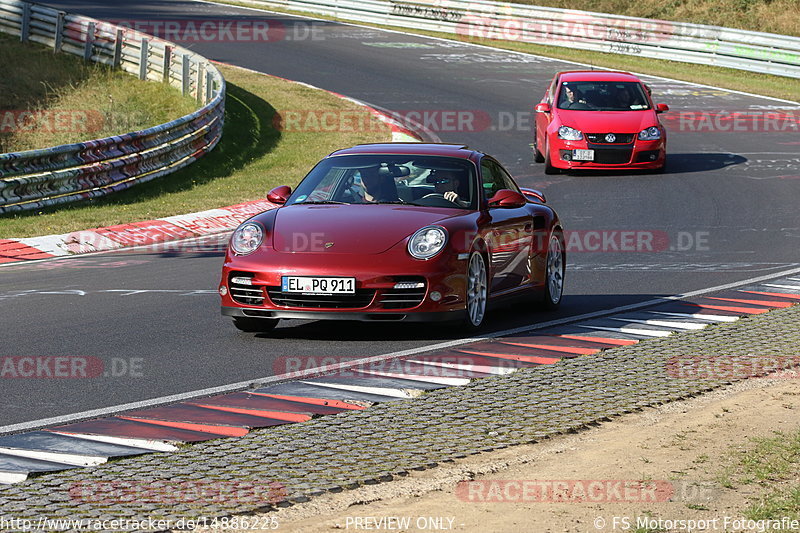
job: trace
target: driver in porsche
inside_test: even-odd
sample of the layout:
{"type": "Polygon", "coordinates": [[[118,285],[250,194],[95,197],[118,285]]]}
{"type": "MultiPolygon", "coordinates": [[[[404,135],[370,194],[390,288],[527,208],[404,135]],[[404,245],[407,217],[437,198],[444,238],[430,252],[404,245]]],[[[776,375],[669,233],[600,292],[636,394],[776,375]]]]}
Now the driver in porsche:
{"type": "Polygon", "coordinates": [[[447,170],[437,170],[433,177],[433,181],[436,193],[442,194],[445,199],[454,203],[462,207],[468,207],[470,202],[468,200],[461,198],[459,194],[461,182],[458,172],[447,170]]]}

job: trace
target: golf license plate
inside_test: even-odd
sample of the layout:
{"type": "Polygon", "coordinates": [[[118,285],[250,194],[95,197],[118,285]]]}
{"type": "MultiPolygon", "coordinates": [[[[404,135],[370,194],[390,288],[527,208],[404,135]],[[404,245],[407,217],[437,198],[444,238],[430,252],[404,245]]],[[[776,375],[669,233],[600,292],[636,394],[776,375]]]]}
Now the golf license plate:
{"type": "Polygon", "coordinates": [[[575,149],[572,154],[573,160],[580,161],[593,161],[594,157],[594,150],[588,149],[575,149]]]}
{"type": "Polygon", "coordinates": [[[355,294],[355,278],[349,277],[314,277],[282,276],[282,292],[312,294],[355,294]]]}

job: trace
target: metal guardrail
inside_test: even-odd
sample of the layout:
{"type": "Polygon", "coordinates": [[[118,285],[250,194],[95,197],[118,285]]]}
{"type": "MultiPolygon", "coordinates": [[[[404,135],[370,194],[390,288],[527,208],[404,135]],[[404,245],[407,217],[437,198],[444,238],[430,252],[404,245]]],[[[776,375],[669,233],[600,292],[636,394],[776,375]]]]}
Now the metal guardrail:
{"type": "Polygon", "coordinates": [[[18,36],[22,42],[35,42],[52,47],[54,51],[75,54],[87,60],[114,66],[145,80],[165,82],[195,97],[201,109],[173,121],[143,130],[106,138],[37,150],[0,154],[0,213],[31,209],[105,195],[173,172],[191,163],[212,149],[221,138],[224,117],[225,81],[218,69],[202,56],[172,43],[87,17],[68,14],[54,9],[18,0],[0,0],[0,32],[18,36]]]}
{"type": "Polygon", "coordinates": [[[381,0],[237,0],[243,3],[263,7],[274,7],[335,17],[356,22],[363,22],[456,34],[465,41],[482,42],[497,40],[525,42],[718,66],[769,74],[800,78],[800,38],[706,25],[675,22],[484,0],[385,1],[381,0]]]}

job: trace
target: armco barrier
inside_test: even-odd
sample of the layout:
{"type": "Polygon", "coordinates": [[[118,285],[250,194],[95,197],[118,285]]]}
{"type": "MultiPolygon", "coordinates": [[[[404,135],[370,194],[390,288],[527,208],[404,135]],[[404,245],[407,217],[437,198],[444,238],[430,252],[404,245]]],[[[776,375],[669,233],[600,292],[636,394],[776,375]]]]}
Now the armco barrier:
{"type": "Polygon", "coordinates": [[[85,59],[118,67],[145,80],[166,82],[195,97],[201,109],[173,121],[144,130],[101,139],[37,150],[0,154],[0,213],[30,209],[105,195],[173,172],[191,163],[212,149],[220,139],[224,120],[225,81],[216,67],[203,57],[175,44],[83,16],[71,15],[46,7],[17,0],[0,0],[0,31],[20,37],[21,42],[36,42],[51,47],[56,51],[79,55],[85,59]]]}
{"type": "Polygon", "coordinates": [[[385,1],[381,0],[237,0],[241,3],[262,7],[273,7],[335,17],[356,22],[372,23],[455,34],[466,41],[483,42],[498,40],[525,42],[718,66],[770,74],[800,78],[800,38],[713,26],[675,22],[482,0],[385,1]]]}

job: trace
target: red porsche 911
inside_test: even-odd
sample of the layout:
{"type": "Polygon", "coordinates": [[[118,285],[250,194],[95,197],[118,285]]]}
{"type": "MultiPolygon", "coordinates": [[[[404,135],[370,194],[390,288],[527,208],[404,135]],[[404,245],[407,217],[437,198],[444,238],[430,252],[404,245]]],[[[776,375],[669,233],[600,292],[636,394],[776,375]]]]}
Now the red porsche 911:
{"type": "Polygon", "coordinates": [[[562,170],[597,169],[640,169],[663,172],[666,160],[666,132],[657,115],[670,109],[666,104],[653,104],[649,89],[638,77],[626,72],[596,71],[565,71],[555,75],[543,99],[535,108],[534,155],[537,162],[545,162],[545,174],[555,174],[562,170]]]}
{"type": "Polygon", "coordinates": [[[489,304],[522,299],[544,309],[556,309],[561,301],[566,260],[563,230],[555,210],[546,205],[542,192],[519,188],[507,171],[493,157],[460,145],[407,143],[361,145],[332,153],[316,165],[293,192],[288,186],[276,187],[267,198],[280,207],[260,213],[241,224],[231,236],[219,287],[223,315],[231,316],[237,329],[253,332],[272,330],[280,319],[328,319],[374,321],[460,321],[471,329],[481,326],[489,304]]]}

